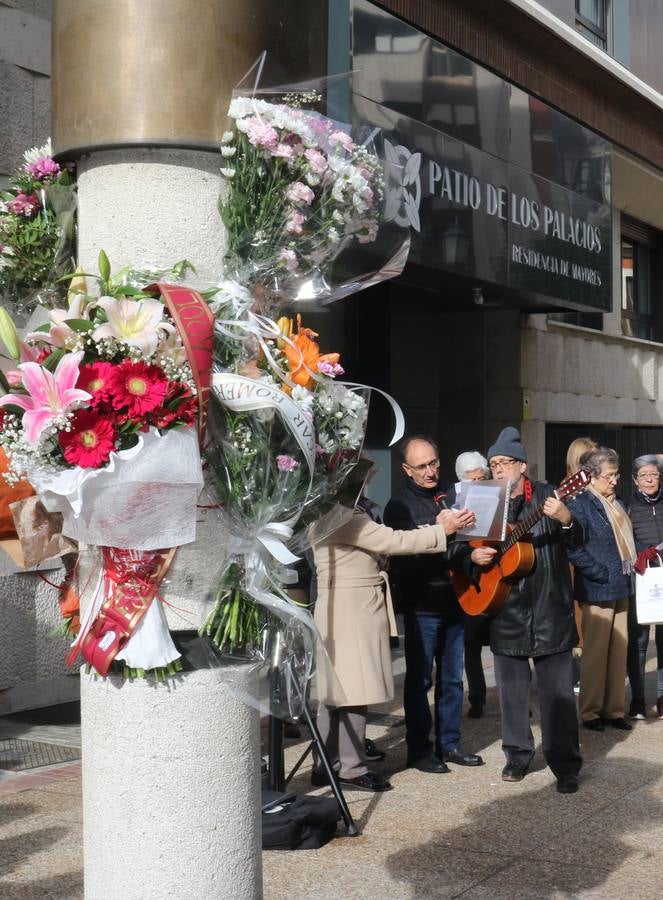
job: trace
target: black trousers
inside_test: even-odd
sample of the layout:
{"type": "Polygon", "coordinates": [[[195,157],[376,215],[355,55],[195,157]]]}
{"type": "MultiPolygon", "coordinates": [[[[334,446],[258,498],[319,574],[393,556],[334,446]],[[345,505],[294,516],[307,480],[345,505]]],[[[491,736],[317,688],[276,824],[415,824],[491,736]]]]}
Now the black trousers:
{"type": "MultiPolygon", "coordinates": [[[[570,774],[577,775],[582,765],[579,744],[578,722],[573,684],[572,656],[570,650],[562,653],[533,658],[537,679],[541,724],[543,754],[548,765],[557,777],[570,774]]],[[[508,762],[525,766],[529,764],[535,749],[529,714],[530,704],[530,687],[532,675],[529,658],[495,655],[494,663],[498,694],[502,717],[502,737],[503,749],[508,762]]]]}

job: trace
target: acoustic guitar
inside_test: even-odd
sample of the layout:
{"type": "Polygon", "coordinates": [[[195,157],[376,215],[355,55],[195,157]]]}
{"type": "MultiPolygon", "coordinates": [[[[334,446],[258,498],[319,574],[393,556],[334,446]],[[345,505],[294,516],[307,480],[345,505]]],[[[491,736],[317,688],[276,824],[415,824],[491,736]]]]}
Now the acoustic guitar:
{"type": "MultiPolygon", "coordinates": [[[[477,581],[472,581],[460,572],[451,571],[451,581],[461,606],[466,613],[475,616],[483,613],[494,615],[499,613],[507,600],[512,584],[533,570],[535,562],[535,551],[529,533],[534,526],[544,516],[542,503],[526,517],[510,528],[506,539],[500,542],[481,540],[470,541],[471,547],[491,546],[498,550],[490,565],[482,568],[477,581]]],[[[582,469],[564,480],[552,495],[562,501],[571,499],[586,489],[592,479],[588,470],[582,469]]]]}

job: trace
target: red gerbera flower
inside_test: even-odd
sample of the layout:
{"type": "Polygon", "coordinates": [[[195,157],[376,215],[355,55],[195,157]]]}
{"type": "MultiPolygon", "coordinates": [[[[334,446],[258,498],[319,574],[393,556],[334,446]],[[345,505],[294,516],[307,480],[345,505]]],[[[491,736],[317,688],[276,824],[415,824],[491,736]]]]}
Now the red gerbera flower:
{"type": "Polygon", "coordinates": [[[159,429],[164,430],[174,425],[191,425],[196,421],[198,414],[198,401],[187,386],[177,382],[171,382],[163,404],[156,408],[152,413],[150,417],[152,424],[159,429]]]}
{"type": "Polygon", "coordinates": [[[168,389],[168,381],[159,367],[142,362],[135,362],[128,360],[113,368],[111,377],[112,405],[117,410],[126,410],[127,415],[132,418],[139,418],[150,412],[162,404],[168,389]]]}
{"type": "Polygon", "coordinates": [[[116,433],[112,423],[107,417],[101,415],[93,409],[83,409],[77,411],[71,419],[71,431],[59,433],[59,442],[67,462],[85,468],[95,468],[99,467],[108,461],[110,453],[115,448],[116,433]]]}
{"type": "Polygon", "coordinates": [[[91,394],[93,398],[92,405],[97,406],[101,403],[109,400],[111,395],[111,376],[114,368],[110,363],[98,361],[90,364],[82,365],[79,371],[79,377],[77,381],[76,387],[84,390],[91,394]]]}

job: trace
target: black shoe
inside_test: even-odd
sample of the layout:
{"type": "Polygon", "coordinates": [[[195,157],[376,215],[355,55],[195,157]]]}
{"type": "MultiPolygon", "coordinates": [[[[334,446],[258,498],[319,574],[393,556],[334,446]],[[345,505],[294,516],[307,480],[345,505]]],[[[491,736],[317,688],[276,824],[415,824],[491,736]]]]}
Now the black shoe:
{"type": "Polygon", "coordinates": [[[452,750],[444,752],[441,757],[444,762],[449,762],[464,766],[479,766],[483,765],[483,760],[481,756],[464,752],[460,747],[452,750]]]}
{"type": "Polygon", "coordinates": [[[587,729],[599,732],[603,732],[605,729],[604,721],[600,718],[595,718],[588,720],[582,722],[582,726],[587,729]]]}
{"type": "Polygon", "coordinates": [[[527,773],[530,764],[525,765],[514,763],[507,763],[502,770],[502,780],[508,782],[518,782],[523,780],[527,773]]]}
{"type": "Polygon", "coordinates": [[[369,771],[364,774],[353,778],[345,778],[339,777],[338,781],[341,785],[360,790],[375,792],[385,792],[394,789],[390,782],[375,773],[369,771]]]}
{"type": "Polygon", "coordinates": [[[605,720],[606,724],[614,728],[625,731],[631,731],[634,727],[623,717],[617,717],[619,718],[609,719],[605,720]]]}
{"type": "Polygon", "coordinates": [[[475,719],[481,718],[483,715],[483,705],[471,705],[468,711],[468,717],[475,719]]]}
{"type": "Polygon", "coordinates": [[[450,771],[449,767],[433,753],[413,760],[408,759],[407,766],[415,768],[426,773],[436,774],[449,773],[450,771]]]}
{"type": "Polygon", "coordinates": [[[557,791],[560,793],[567,794],[576,793],[578,790],[579,781],[577,775],[568,774],[560,776],[557,780],[557,791]]]}
{"type": "Polygon", "coordinates": [[[311,773],[311,784],[315,787],[319,787],[328,786],[330,782],[326,772],[324,770],[320,771],[316,771],[314,768],[311,773]]]}
{"type": "Polygon", "coordinates": [[[378,749],[376,745],[372,740],[367,738],[365,741],[365,750],[364,755],[366,760],[371,761],[381,761],[385,759],[386,753],[378,749]]]}

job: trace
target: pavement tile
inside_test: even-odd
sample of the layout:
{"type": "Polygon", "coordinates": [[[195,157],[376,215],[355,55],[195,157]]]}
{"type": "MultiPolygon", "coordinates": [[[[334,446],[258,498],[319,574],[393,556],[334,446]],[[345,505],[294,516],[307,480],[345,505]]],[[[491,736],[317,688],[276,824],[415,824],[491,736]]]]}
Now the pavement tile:
{"type": "Polygon", "coordinates": [[[653,875],[651,857],[639,854],[627,859],[617,858],[609,869],[593,867],[579,867],[560,856],[560,861],[555,863],[526,859],[518,859],[462,894],[462,900],[536,900],[587,900],[593,898],[621,900],[626,897],[642,900],[658,900],[661,895],[660,883],[653,875]]]}

